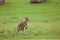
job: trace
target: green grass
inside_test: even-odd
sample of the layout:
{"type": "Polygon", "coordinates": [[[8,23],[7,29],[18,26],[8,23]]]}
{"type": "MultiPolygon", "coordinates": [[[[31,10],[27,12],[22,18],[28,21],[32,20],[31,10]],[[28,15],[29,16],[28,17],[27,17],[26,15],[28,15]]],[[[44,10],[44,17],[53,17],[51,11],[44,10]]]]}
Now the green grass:
{"type": "Polygon", "coordinates": [[[32,40],[38,40],[36,39],[40,40],[38,39],[43,40],[59,40],[60,38],[60,0],[48,0],[48,2],[47,3],[37,4],[31,4],[30,5],[29,0],[6,0],[6,2],[9,2],[4,5],[0,5],[0,40],[26,40],[24,39],[29,40],[29,39],[32,40]],[[20,33],[16,35],[17,28],[18,24],[24,21],[24,17],[25,17],[28,16],[30,21],[29,21],[28,25],[28,29],[23,32],[25,33],[20,32],[20,33]],[[9,3],[11,4],[8,4],[9,3]]]}

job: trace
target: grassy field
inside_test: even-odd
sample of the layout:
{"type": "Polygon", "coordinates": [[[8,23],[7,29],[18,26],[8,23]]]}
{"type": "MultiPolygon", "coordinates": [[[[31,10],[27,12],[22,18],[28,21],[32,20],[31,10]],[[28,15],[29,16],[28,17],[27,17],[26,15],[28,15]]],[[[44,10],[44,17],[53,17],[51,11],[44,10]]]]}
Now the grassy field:
{"type": "Polygon", "coordinates": [[[59,40],[60,38],[60,0],[48,0],[48,2],[39,4],[31,4],[30,5],[29,0],[6,0],[6,2],[9,2],[4,5],[0,5],[0,40],[59,40]],[[17,28],[18,24],[24,21],[24,17],[28,16],[29,18],[28,26],[27,27],[29,28],[22,33],[21,31],[20,33],[16,35],[17,28]]]}

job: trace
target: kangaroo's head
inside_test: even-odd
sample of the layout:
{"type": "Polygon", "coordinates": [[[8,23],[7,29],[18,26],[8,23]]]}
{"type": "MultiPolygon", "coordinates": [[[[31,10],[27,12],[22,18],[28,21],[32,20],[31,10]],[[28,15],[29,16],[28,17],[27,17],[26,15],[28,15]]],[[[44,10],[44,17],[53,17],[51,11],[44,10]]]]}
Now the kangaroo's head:
{"type": "Polygon", "coordinates": [[[25,20],[28,21],[29,21],[28,17],[25,17],[25,20]]]}

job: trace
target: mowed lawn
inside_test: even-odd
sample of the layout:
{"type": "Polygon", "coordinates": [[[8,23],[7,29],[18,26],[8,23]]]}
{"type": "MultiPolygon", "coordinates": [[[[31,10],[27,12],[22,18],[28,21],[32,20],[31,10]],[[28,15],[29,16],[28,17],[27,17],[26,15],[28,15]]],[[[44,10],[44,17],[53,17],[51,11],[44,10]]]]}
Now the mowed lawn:
{"type": "Polygon", "coordinates": [[[31,4],[30,5],[29,0],[6,0],[6,4],[4,5],[0,5],[0,40],[59,40],[60,38],[60,0],[48,0],[48,2],[39,4],[31,4]],[[28,29],[25,29],[24,32],[19,32],[19,34],[16,34],[17,30],[17,28],[18,24],[24,21],[24,17],[29,17],[28,27],[27,25],[28,29]]]}

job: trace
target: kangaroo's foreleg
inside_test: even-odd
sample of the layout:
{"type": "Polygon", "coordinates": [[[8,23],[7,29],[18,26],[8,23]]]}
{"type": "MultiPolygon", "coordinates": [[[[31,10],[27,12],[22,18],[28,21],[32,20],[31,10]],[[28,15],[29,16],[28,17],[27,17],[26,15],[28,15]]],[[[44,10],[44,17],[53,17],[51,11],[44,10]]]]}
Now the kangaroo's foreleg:
{"type": "Polygon", "coordinates": [[[24,28],[27,29],[27,27],[24,28]]]}

